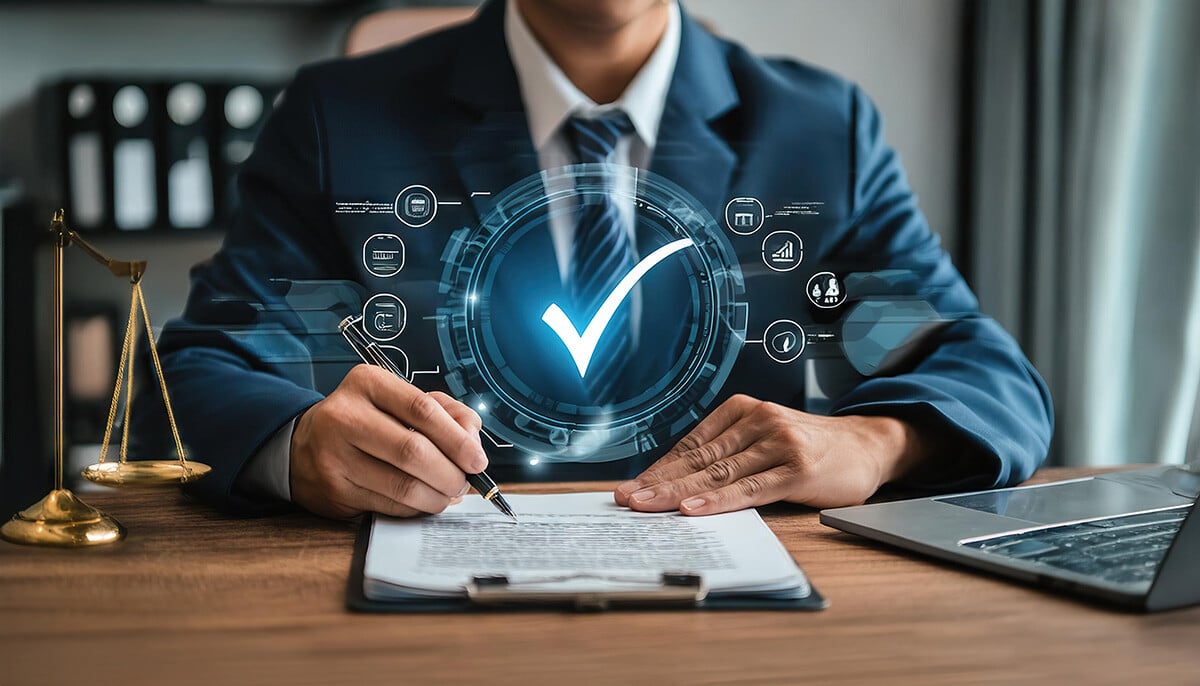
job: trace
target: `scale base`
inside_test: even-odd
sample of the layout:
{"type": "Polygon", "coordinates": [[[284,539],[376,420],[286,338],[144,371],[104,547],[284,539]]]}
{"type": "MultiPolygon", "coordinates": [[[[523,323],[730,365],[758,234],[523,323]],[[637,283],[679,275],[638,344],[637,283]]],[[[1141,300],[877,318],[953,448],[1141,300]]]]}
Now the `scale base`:
{"type": "Polygon", "coordinates": [[[17,514],[0,529],[0,538],[13,543],[42,546],[66,547],[70,548],[101,545],[118,542],[124,538],[126,531],[122,525],[110,516],[86,504],[70,491],[65,489],[58,489],[51,492],[35,504],[17,514]]]}
{"type": "Polygon", "coordinates": [[[131,487],[152,487],[186,483],[197,480],[210,472],[212,468],[205,464],[191,461],[182,464],[179,460],[138,460],[123,462],[102,462],[91,465],[84,469],[83,476],[93,482],[110,486],[131,487]]]}

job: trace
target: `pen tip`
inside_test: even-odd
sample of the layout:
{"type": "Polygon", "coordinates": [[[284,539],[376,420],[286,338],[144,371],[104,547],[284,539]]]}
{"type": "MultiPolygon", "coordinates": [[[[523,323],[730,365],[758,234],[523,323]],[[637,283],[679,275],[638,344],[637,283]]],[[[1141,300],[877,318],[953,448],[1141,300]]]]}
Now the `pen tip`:
{"type": "Polygon", "coordinates": [[[491,501],[495,508],[512,519],[514,523],[518,521],[515,512],[502,495],[497,492],[495,496],[491,501]]]}

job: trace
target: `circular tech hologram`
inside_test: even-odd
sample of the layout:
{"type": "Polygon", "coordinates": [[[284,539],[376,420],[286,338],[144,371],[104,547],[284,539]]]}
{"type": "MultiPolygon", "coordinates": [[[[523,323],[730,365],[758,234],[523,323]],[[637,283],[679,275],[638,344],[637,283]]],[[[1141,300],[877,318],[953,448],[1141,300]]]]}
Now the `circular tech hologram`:
{"type": "Polygon", "coordinates": [[[530,176],[501,193],[481,225],[456,232],[447,248],[441,287],[446,296],[437,318],[440,343],[447,366],[446,380],[452,392],[469,405],[488,407],[484,426],[500,439],[544,460],[594,462],[624,459],[673,442],[707,412],[726,380],[745,338],[746,312],[743,277],[732,246],[713,218],[685,191],[662,177],[628,167],[588,163],[559,168],[530,176]],[[583,333],[596,312],[575,312],[566,298],[549,226],[574,226],[580,208],[604,195],[635,208],[637,253],[642,262],[661,249],[669,253],[646,272],[628,298],[640,308],[637,346],[623,372],[619,393],[605,406],[592,403],[565,340],[543,318],[552,305],[559,305],[574,328],[583,333]]]}

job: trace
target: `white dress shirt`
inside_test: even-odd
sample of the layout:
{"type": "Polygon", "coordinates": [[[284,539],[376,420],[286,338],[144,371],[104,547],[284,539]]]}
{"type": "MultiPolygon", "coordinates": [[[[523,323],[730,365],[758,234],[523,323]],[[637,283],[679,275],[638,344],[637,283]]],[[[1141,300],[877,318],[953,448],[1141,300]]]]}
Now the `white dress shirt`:
{"type": "MultiPolygon", "coordinates": [[[[630,118],[635,131],[620,138],[610,162],[617,165],[646,168],[650,162],[680,46],[680,11],[674,0],[670,3],[667,27],[655,50],[619,98],[612,103],[597,104],[574,85],[545,51],[528,27],[514,0],[508,0],[504,26],[506,44],[514,67],[525,108],[530,135],[542,171],[577,163],[577,157],[563,127],[570,117],[596,117],[613,110],[621,110],[630,118]]],[[[290,501],[290,444],[295,423],[295,418],[280,429],[247,461],[234,486],[251,495],[265,495],[290,501]]],[[[566,282],[570,265],[575,226],[569,219],[574,213],[561,206],[551,208],[550,229],[561,279],[566,282]]],[[[631,236],[635,226],[633,201],[629,200],[618,207],[631,236]]],[[[640,293],[632,293],[633,321],[637,322],[641,307],[640,293]]],[[[547,177],[547,192],[566,190],[552,180],[547,177]]],[[[635,346],[639,332],[635,326],[633,336],[635,346]]]]}
{"type": "MultiPolygon", "coordinates": [[[[667,27],[655,50],[620,97],[612,103],[598,105],[574,85],[536,40],[517,7],[517,2],[510,0],[506,7],[505,36],[524,104],[532,143],[543,171],[577,163],[578,159],[563,126],[570,117],[594,118],[614,110],[623,111],[631,120],[635,131],[620,138],[610,162],[616,165],[645,168],[649,165],[679,50],[680,38],[680,19],[678,6],[671,1],[667,27]]],[[[568,277],[575,228],[568,207],[551,206],[550,227],[561,279],[565,283],[568,277]]],[[[632,233],[634,229],[634,202],[629,200],[619,206],[624,226],[632,233]]],[[[557,181],[547,178],[546,191],[550,194],[565,190],[561,176],[557,181]]],[[[622,197],[632,198],[632,188],[625,188],[622,197]]],[[[572,202],[567,193],[559,203],[572,202]]],[[[632,321],[638,321],[636,310],[632,321]]]]}

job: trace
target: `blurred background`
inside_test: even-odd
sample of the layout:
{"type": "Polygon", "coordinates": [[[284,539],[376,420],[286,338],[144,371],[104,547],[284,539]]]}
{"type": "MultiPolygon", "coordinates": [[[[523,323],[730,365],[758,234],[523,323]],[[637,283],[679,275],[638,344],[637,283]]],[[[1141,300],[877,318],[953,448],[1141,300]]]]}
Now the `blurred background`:
{"type": "MultiPolygon", "coordinates": [[[[718,32],[760,53],[793,57],[825,67],[861,84],[884,112],[888,140],[899,152],[931,225],[979,296],[983,309],[1015,334],[1053,389],[1058,421],[1049,464],[1088,465],[1182,460],[1200,450],[1200,43],[1200,3],[1183,0],[682,0],[685,8],[718,32]]],[[[188,269],[219,247],[226,218],[236,203],[230,184],[276,97],[298,65],[389,44],[470,15],[476,3],[375,2],[360,0],[106,0],[91,2],[0,0],[0,207],[2,310],[0,505],[7,514],[42,496],[50,477],[50,244],[45,230],[51,209],[65,206],[71,223],[113,258],[149,260],[144,286],[156,328],[181,311],[188,291],[188,269]]],[[[130,288],[77,252],[67,254],[66,297],[68,475],[94,460],[107,413],[130,288]]]]}

